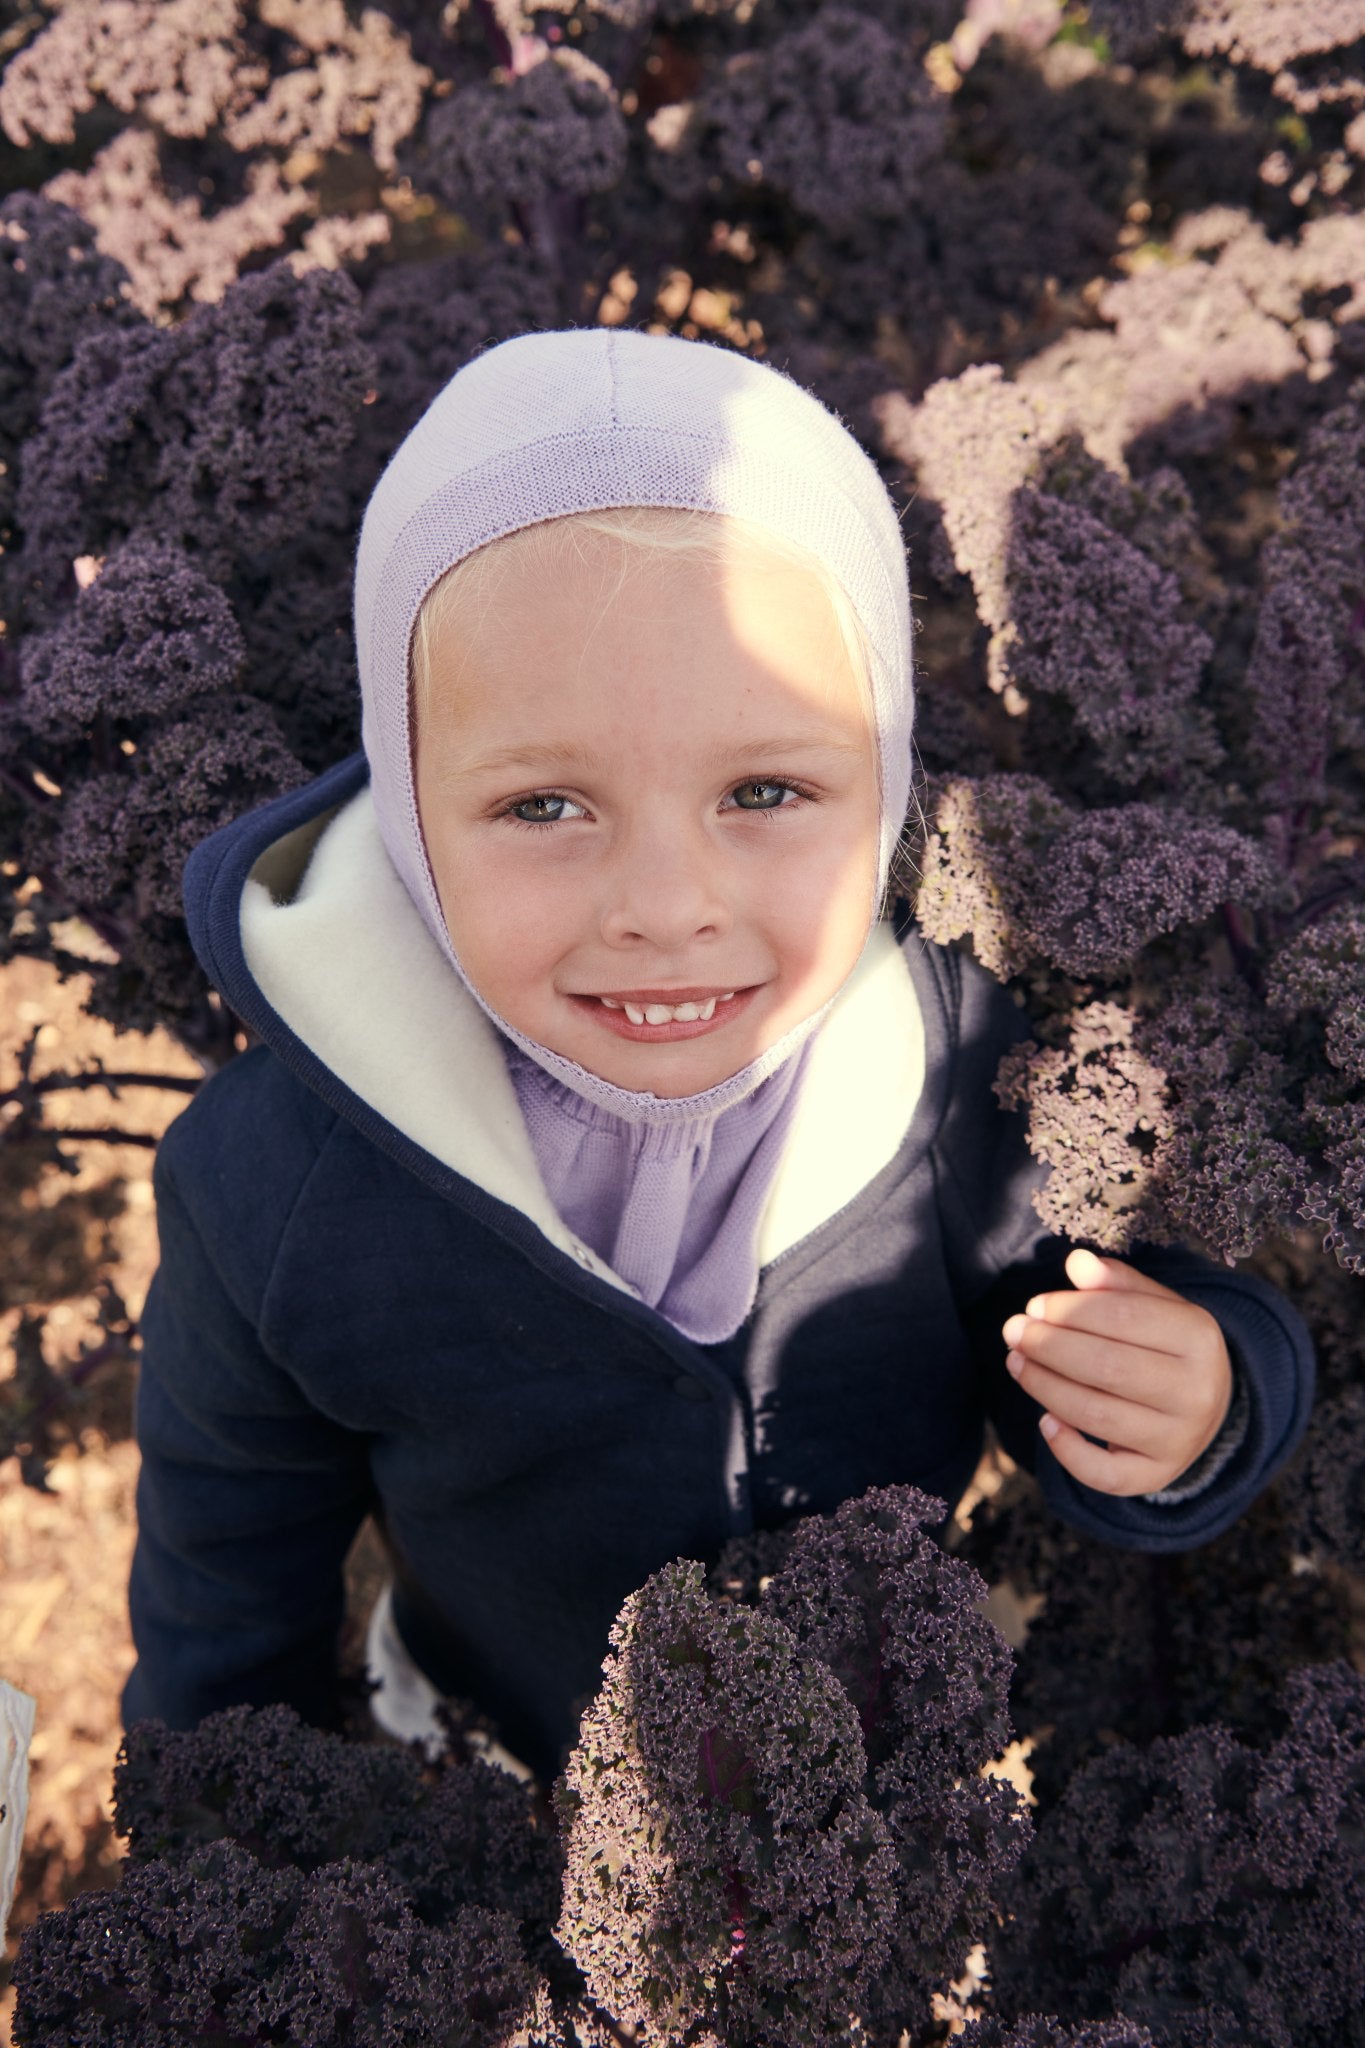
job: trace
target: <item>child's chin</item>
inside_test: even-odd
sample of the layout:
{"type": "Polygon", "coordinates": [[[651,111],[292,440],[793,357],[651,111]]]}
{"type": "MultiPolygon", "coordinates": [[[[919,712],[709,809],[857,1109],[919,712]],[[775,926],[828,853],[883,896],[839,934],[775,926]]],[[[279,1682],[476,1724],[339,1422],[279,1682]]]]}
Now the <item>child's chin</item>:
{"type": "Polygon", "coordinates": [[[748,1050],[738,1057],[732,1052],[726,1055],[699,1042],[657,1048],[626,1041],[605,1048],[580,1046],[564,1054],[597,1078],[629,1092],[654,1094],[661,1099],[675,1099],[705,1092],[740,1071],[756,1055],[748,1050]]]}
{"type": "Polygon", "coordinates": [[[580,1056],[578,1062],[600,1079],[630,1092],[654,1094],[661,1099],[674,1099],[702,1093],[727,1079],[748,1062],[706,1061],[662,1061],[653,1049],[641,1046],[639,1059],[604,1059],[599,1055],[592,1064],[580,1056]]]}

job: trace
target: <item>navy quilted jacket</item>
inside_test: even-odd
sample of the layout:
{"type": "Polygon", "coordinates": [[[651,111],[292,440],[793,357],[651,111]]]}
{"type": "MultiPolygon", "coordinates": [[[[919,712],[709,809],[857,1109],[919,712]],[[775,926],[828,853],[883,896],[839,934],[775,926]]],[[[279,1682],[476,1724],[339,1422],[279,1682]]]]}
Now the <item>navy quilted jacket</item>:
{"type": "MultiPolygon", "coordinates": [[[[1207,1489],[1176,1505],[1102,1496],[1072,1481],[1036,1432],[1037,1408],[1005,1374],[1000,1322],[1041,1288],[1064,1285],[1066,1242],[1043,1229],[1029,1199],[1045,1174],[1026,1150],[1022,1116],[1000,1110],[990,1088],[1002,1054],[1027,1028],[1010,994],[965,954],[929,944],[908,919],[895,934],[923,1024],[923,1073],[905,1130],[890,1129],[873,1175],[763,1268],[754,1312],[732,1340],[702,1348],[629,1293],[521,1193],[525,1139],[505,1120],[486,1052],[476,1073],[446,1046],[439,1006],[461,995],[426,936],[409,928],[388,964],[403,905],[311,880],[340,817],[358,819],[367,797],[364,759],[357,757],[223,830],[195,851],[185,880],[192,939],[211,980],[262,1041],[205,1084],[164,1138],[155,1173],[162,1260],[147,1303],[138,1425],[143,1461],[131,1606],[138,1661],[124,1697],[125,1720],[154,1714],[181,1728],[228,1703],[285,1700],[319,1722],[334,1713],[342,1563],[363,1516],[375,1513],[394,1559],[397,1625],[414,1657],[441,1689],[474,1699],[498,1720],[505,1743],[546,1774],[554,1770],[597,1683],[610,1624],[624,1598],[667,1559],[711,1556],[729,1536],[833,1506],[873,1485],[910,1481],[953,1504],[972,1477],[988,1416],[1062,1518],[1123,1547],[1180,1551],[1216,1536],[1242,1513],[1303,1434],[1313,1391],[1313,1348],[1301,1319],[1275,1288],[1181,1249],[1138,1247],[1130,1260],[1211,1310],[1224,1330],[1251,1409],[1241,1449],[1207,1489]],[[276,933],[266,989],[246,935],[276,933]],[[460,1169],[465,1131],[478,1128],[477,1168],[460,1169]],[[423,1103],[448,1135],[430,1138],[423,1103]]],[[[465,1028],[496,1037],[465,996],[465,1028]]]]}

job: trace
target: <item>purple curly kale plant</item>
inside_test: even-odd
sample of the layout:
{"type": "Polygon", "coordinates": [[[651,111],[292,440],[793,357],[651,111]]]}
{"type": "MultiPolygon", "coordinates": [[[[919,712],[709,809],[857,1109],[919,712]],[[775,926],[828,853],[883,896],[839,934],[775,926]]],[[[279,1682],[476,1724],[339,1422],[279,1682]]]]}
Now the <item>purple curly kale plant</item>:
{"type": "Polygon", "coordinates": [[[875,1491],[780,1538],[731,1545],[712,1578],[728,1597],[708,1596],[698,1566],[670,1566],[629,1602],[615,1631],[605,1687],[587,1717],[557,1798],[566,1841],[565,1907],[558,1938],[582,1968],[596,2002],[652,2037],[784,2042],[852,2040],[860,2024],[889,2039],[926,2024],[930,1992],[951,1976],[991,1915],[994,1894],[1027,1840],[1027,1818],[1012,1788],[981,1771],[1008,1741],[1009,1650],[977,1609],[982,1583],[928,1535],[943,1506],[906,1487],[875,1491]]]}
{"type": "Polygon", "coordinates": [[[284,2048],[303,2041],[325,2048],[502,2048],[535,2008],[537,1984],[508,1915],[462,1906],[445,1927],[428,1927],[413,1911],[402,1890],[377,1867],[345,1862],[322,1865],[305,1875],[291,1866],[272,1867],[230,1841],[195,1846],[175,1863],[155,1861],[129,1871],[114,1893],[84,1893],[62,1912],[43,1916],[26,1939],[16,1971],[16,2048],[184,2048],[188,2042],[221,2042],[225,2048],[284,2048]]]}
{"type": "Polygon", "coordinates": [[[1306,1552],[1340,1566],[1356,1576],[1365,1575],[1365,1386],[1357,1384],[1317,1406],[1305,1446],[1281,1485],[1289,1514],[1295,1518],[1299,1543],[1306,1552]]]}
{"type": "Polygon", "coordinates": [[[604,1677],[552,1804],[520,1782],[459,1755],[426,1767],[411,1750],[357,1743],[305,1726],[288,1707],[227,1709],[183,1733],[149,1721],[130,1729],[115,1775],[115,1818],[129,1851],[119,1886],[38,1921],[20,1956],[16,2040],[24,2048],[194,2041],[454,2043],[476,2048],[604,2048],[628,2027],[649,2043],[806,2044],[928,2038],[932,2000],[996,1916],[995,1898],[1030,1834],[1019,1796],[985,1769],[1008,1737],[1009,1650],[980,1612],[981,1579],[931,1537],[944,1506],[908,1488],[889,1488],[783,1533],[730,1547],[709,1590],[701,1565],[680,1560],[654,1575],[620,1612],[604,1677]]]}
{"type": "Polygon", "coordinates": [[[566,1853],[563,1911],[556,1932],[599,2006],[651,2038],[812,2044],[841,2038],[889,1954],[896,1905],[894,1849],[861,1788],[867,1762],[855,1708],[831,1672],[814,1656],[803,1657],[791,1631],[767,1615],[721,1605],[706,1594],[700,1565],[680,1563],[657,1573],[627,1604],[613,1631],[604,1687],[588,1711],[556,1798],[566,1853]]]}
{"type": "Polygon", "coordinates": [[[1035,694],[1065,698],[1073,710],[1077,735],[1093,743],[1098,773],[1122,788],[1156,782],[1177,788],[1190,763],[1217,765],[1208,719],[1197,702],[1201,674],[1213,647],[1205,632],[1181,618],[1178,580],[1088,508],[1026,485],[1014,498],[1005,575],[1011,629],[1008,652],[1009,677],[1026,701],[1035,694]]]}
{"type": "MultiPolygon", "coordinates": [[[[477,1763],[424,1768],[412,1753],[350,1742],[303,1727],[288,1709],[230,1709],[185,1735],[148,1723],[130,1732],[116,1782],[116,1815],[131,1844],[120,1886],[43,1917],[25,1939],[16,1973],[18,2048],[188,2041],[468,2043],[470,2048],[564,2048],[618,2038],[724,2044],[929,2040],[931,1999],[984,1937],[993,2015],[967,2034],[984,2048],[1218,2048],[1251,2038],[1275,2048],[1314,2048],[1359,2010],[1364,1984],[1365,1682],[1339,1661],[1284,1673],[1247,1636],[1279,1532],[1187,1560],[1119,1557],[1036,1518],[993,1510],[972,1545],[1004,1577],[1047,1585],[1048,1612],[1066,1655],[1043,1656],[1023,1685],[1026,1710],[1055,1720],[1054,1741],[1080,1768],[1036,1781],[1045,1798],[1036,1842],[1015,1793],[982,1769],[1010,1732],[1004,1704],[1011,1655],[978,1608],[983,1581],[930,1537],[942,1506],[908,1489],[883,1489],[824,1517],[730,1547],[707,1588],[700,1566],[680,1562],[655,1575],[622,1609],[600,1691],[556,1795],[560,1846],[528,1789],[477,1763]],[[1194,1712],[1210,1694],[1242,1702],[1241,1728],[1199,1727],[1136,1747],[1127,1739],[1153,1673],[1166,1675],[1165,1713],[1194,1712]]],[[[1286,1598],[1280,1623],[1286,1659],[1325,1651],[1286,1598]]]]}
{"type": "Polygon", "coordinates": [[[825,1517],[807,1517],[785,1533],[785,1552],[759,1593],[759,1608],[791,1628],[802,1648],[821,1657],[855,1703],[868,1749],[869,1790],[881,1809],[911,1798],[937,1774],[957,1779],[977,1771],[1010,1741],[1008,1695],[1013,1658],[998,1632],[976,1609],[984,1589],[974,1572],[946,1553],[930,1532],[943,1522],[944,1504],[911,1487],[888,1487],[869,1491],[825,1517]]]}
{"type": "MultiPolygon", "coordinates": [[[[1231,1532],[1189,1553],[1151,1555],[1117,1550],[1064,1527],[1046,1510],[1033,1483],[1016,1474],[996,1495],[976,1507],[961,1550],[995,1587],[1007,1587],[1027,1621],[1010,1702],[1020,1736],[1028,1741],[1032,1789],[1044,1812],[1057,1803],[1075,1773],[1120,1740],[1140,1745],[1216,1718],[1248,1745],[1265,1747],[1282,1729],[1279,1695],[1287,1679],[1302,1666],[1327,1664],[1350,1653],[1351,1625],[1336,1582],[1309,1554],[1300,1481],[1282,1479],[1231,1532]]],[[[1354,1470],[1347,1442],[1340,1474],[1354,1470]]]]}
{"type": "Polygon", "coordinates": [[[1136,788],[1201,796],[1223,753],[1208,713],[1197,699],[1213,643],[1190,616],[1182,582],[1194,529],[1188,493],[1168,470],[1126,488],[1067,434],[1068,416],[1051,395],[1004,384],[996,367],[983,365],[931,390],[914,414],[892,404],[882,410],[887,445],[909,458],[940,507],[954,567],[971,575],[981,616],[992,629],[989,678],[1019,712],[1035,697],[1064,699],[1070,718],[1030,721],[1029,734],[1054,779],[1091,799],[1136,788]]]}
{"type": "Polygon", "coordinates": [[[103,715],[115,740],[141,733],[149,722],[187,709],[201,697],[220,695],[236,683],[246,649],[229,598],[184,549],[168,541],[141,537],[124,542],[107,560],[102,571],[77,591],[75,601],[48,634],[35,634],[25,644],[17,717],[33,740],[59,747],[80,740],[103,715]]]}
{"type": "Polygon", "coordinates": [[[55,379],[22,464],[18,510],[25,546],[11,574],[28,611],[43,614],[71,596],[73,558],[102,555],[131,533],[176,539],[215,577],[289,540],[300,531],[352,436],[372,365],[356,335],[358,297],[349,280],[321,271],[299,278],[283,265],[241,280],[218,307],[200,309],[178,328],[148,327],[129,335],[92,334],[79,344],[69,365],[55,379]]]}
{"type": "Polygon", "coordinates": [[[14,498],[21,452],[34,427],[55,377],[70,361],[81,338],[95,331],[117,336],[142,324],[126,293],[127,280],[120,267],[97,252],[92,228],[69,210],[22,192],[9,195],[0,206],[0,374],[0,530],[11,545],[14,498]]]}
{"type": "Polygon", "coordinates": [[[361,139],[380,172],[393,172],[399,147],[418,124],[433,73],[412,58],[409,40],[381,8],[364,8],[357,17],[336,0],[259,0],[257,38],[269,45],[284,36],[294,45],[265,88],[226,121],[224,133],[233,148],[244,153],[265,147],[323,155],[361,139]]]}
{"type": "Polygon", "coordinates": [[[312,211],[307,193],[287,183],[272,159],[247,167],[244,195],[207,215],[200,195],[178,194],[169,189],[156,135],[138,128],[121,132],[96,155],[87,171],[66,170],[47,182],[46,197],[72,208],[97,231],[101,252],[124,267],[131,299],[148,318],[155,318],[161,308],[191,301],[216,302],[256,253],[280,248],[292,223],[312,211]]]}
{"type": "Polygon", "coordinates": [[[1152,941],[1183,926],[1199,924],[1229,898],[1255,908],[1281,895],[1277,870],[1263,847],[1231,827],[1143,802],[1076,812],[1038,776],[1002,775],[977,778],[949,777],[927,787],[929,830],[920,849],[916,914],[927,935],[941,945],[969,935],[975,956],[1003,979],[1046,961],[1078,979],[1118,975],[1152,941]]]}
{"type": "Polygon", "coordinates": [[[958,2048],[1159,2048],[1146,2027],[1121,2019],[1071,2025],[1050,2016],[1031,2016],[1012,2023],[993,2018],[970,2022],[957,2037],[958,2048]]]}
{"type": "MultiPolygon", "coordinates": [[[[295,567],[293,659],[313,594],[325,602],[318,635],[346,633],[347,607],[334,562],[301,560],[296,535],[307,528],[353,435],[373,365],[356,331],[359,305],[350,281],[320,273],[299,278],[283,267],[248,278],[177,329],[157,328],[121,310],[112,321],[80,318],[81,298],[55,302],[42,331],[67,356],[38,381],[43,401],[19,452],[11,543],[0,566],[11,677],[0,707],[7,827],[15,860],[43,883],[45,919],[76,912],[117,952],[117,961],[95,968],[92,1005],[117,1022],[146,1028],[164,1019],[207,1052],[221,1036],[184,938],[179,879],[190,848],[224,819],[307,778],[354,720],[348,659],[333,660],[330,719],[317,695],[299,710],[298,685],[262,658],[262,617],[277,602],[273,579],[295,567]]],[[[25,249],[73,224],[64,208],[14,216],[25,249]]],[[[42,267],[20,274],[34,314],[51,293],[42,267]]]]}
{"type": "Polygon", "coordinates": [[[1301,859],[1305,822],[1326,797],[1325,773],[1333,751],[1365,745],[1365,385],[1354,386],[1348,403],[1324,417],[1308,434],[1300,460],[1277,493],[1281,528],[1267,543],[1260,560],[1265,590],[1246,682],[1256,711],[1249,747],[1264,776],[1270,830],[1283,862],[1292,866],[1301,859]]]}
{"type": "Polygon", "coordinates": [[[1111,1001],[1058,1012],[1003,1062],[996,1087],[1007,1106],[1029,1105],[1033,1149],[1065,1170],[1044,1190],[1039,1207],[1061,1227],[1106,1233],[1107,1242],[1196,1234],[1230,1260],[1248,1257],[1291,1218],[1316,1226],[1323,1247],[1352,1273],[1365,1269],[1365,1192],[1362,1185],[1361,916],[1357,904],[1340,902],[1341,882],[1327,881],[1319,921],[1304,922],[1275,949],[1248,955],[1246,979],[1215,978],[1189,954],[1135,980],[1136,1002],[1111,1001]],[[1092,1149],[1085,1176],[1068,1166],[1068,1156],[1081,1141],[1092,1149]]]}
{"type": "Polygon", "coordinates": [[[1098,1000],[1059,1013],[1047,1034],[1048,1044],[1027,1038],[1003,1057],[993,1087],[1002,1108],[1029,1110],[1029,1148],[1053,1170],[1034,1203],[1042,1220],[1059,1233],[1121,1251],[1139,1240],[1159,1244],[1177,1241],[1176,1198],[1167,1199],[1166,1160],[1178,1140],[1165,1089],[1166,1072],[1144,1055],[1131,1010],[1119,1002],[1098,1000]]]}
{"type": "Polygon", "coordinates": [[[990,1947],[994,1996],[1005,2017],[1059,2009],[1073,2019],[1125,2019],[1149,2026],[1167,2048],[1229,2048],[1252,2040],[1266,2048],[1304,2048],[1333,2038],[1350,2040],[1365,2006],[1365,1904],[1361,1844],[1365,1837],[1365,1679],[1340,1663],[1303,1671],[1287,1682],[1282,1699],[1283,1731],[1265,1750],[1254,1751],[1214,1724],[1139,1748],[1120,1743],[1073,1778],[1008,1885],[1009,1918],[990,1947]]]}
{"type": "Polygon", "coordinates": [[[827,5],[806,24],[767,47],[732,61],[694,110],[695,148],[714,158],[738,187],[764,185],[826,228],[837,231],[872,220],[897,219],[921,196],[926,167],[942,151],[947,125],[945,96],[935,89],[900,25],[884,27],[863,10],[827,5]]]}
{"type": "Polygon", "coordinates": [[[209,2039],[258,2048],[270,2043],[375,2044],[375,2048],[499,2048],[514,2035],[553,2048],[575,1995],[572,1976],[549,1937],[560,1888],[557,1850],[541,1807],[520,1783],[480,1762],[453,1759],[441,1770],[424,1769],[409,1750],[353,1742],[307,1727],[288,1707],[221,1711],[183,1734],[146,1721],[128,1732],[115,1774],[115,1820],[130,1845],[119,1885],[41,1918],[26,1940],[17,1971],[16,2042],[27,2048],[79,2042],[94,2048],[153,2048],[209,2039]],[[554,1992],[542,1972],[547,1963],[559,1980],[554,1992]]]}
{"type": "Polygon", "coordinates": [[[76,119],[89,113],[101,96],[126,115],[140,110],[170,135],[199,136],[267,83],[265,67],[251,64],[240,38],[245,10],[238,0],[77,0],[56,13],[54,19],[10,60],[0,84],[0,121],[11,141],[23,148],[39,138],[54,144],[74,141],[76,119]]]}
{"type": "Polygon", "coordinates": [[[608,74],[575,51],[547,54],[535,66],[502,82],[472,85],[432,110],[426,129],[429,186],[454,206],[505,200],[513,209],[532,209],[556,193],[574,197],[608,190],[618,183],[626,162],[627,132],[608,74]]]}
{"type": "Polygon", "coordinates": [[[874,1490],[825,1517],[810,1517],[795,1526],[788,1553],[760,1594],[759,1609],[787,1623],[804,1652],[818,1654],[855,1704],[867,1751],[865,1789],[870,1805],[884,1820],[896,1853],[897,1911],[889,1955],[868,2003],[873,2023],[892,2036],[922,2009],[927,1988],[943,1978],[991,1921],[993,1900],[1028,1839],[1027,1817],[1012,1786],[983,1772],[1011,1741],[1009,1690],[1013,1659],[1000,1634],[978,1609],[985,1584],[927,1533],[941,1520],[942,1504],[908,1487],[874,1490]]]}
{"type": "Polygon", "coordinates": [[[178,1859],[208,1841],[232,1841],[273,1866],[289,1865],[305,1873],[343,1861],[380,1864],[426,1922],[444,1925],[461,1907],[477,1906],[513,1916],[532,1948],[543,1947],[558,1901],[558,1865],[555,1847],[538,1809],[519,1781],[476,1761],[424,1776],[408,1750],[354,1743],[303,1724],[290,1708],[231,1708],[208,1717],[191,1731],[176,1733],[155,1722],[138,1723],[126,1738],[114,1774],[114,1824],[127,1841],[129,1867],[178,1859]]]}
{"type": "Polygon", "coordinates": [[[1359,56],[1365,25],[1357,0],[1093,0],[1092,13],[1096,27],[1111,35],[1123,56],[1144,56],[1162,35],[1178,35],[1188,55],[1198,58],[1225,58],[1271,77],[1275,94],[1306,113],[1327,104],[1353,109],[1365,103],[1365,81],[1361,78],[1359,56]]]}
{"type": "Polygon", "coordinates": [[[187,300],[215,300],[257,253],[288,242],[299,265],[334,267],[339,250],[358,254],[389,241],[393,227],[376,184],[341,207],[324,192],[326,162],[365,149],[376,180],[396,173],[397,151],[419,123],[434,74],[413,58],[409,40],[378,7],[352,11],[334,0],[75,0],[15,53],[0,80],[0,128],[21,149],[76,145],[79,161],[47,180],[45,195],[72,206],[97,230],[101,251],[127,266],[134,301],[149,314],[183,308],[187,300]],[[115,110],[131,124],[110,135],[115,110]],[[89,162],[87,135],[104,143],[89,162]]]}
{"type": "MultiPolygon", "coordinates": [[[[1125,480],[1095,458],[1092,415],[1068,375],[1050,381],[1039,358],[1015,385],[983,366],[932,388],[918,407],[881,407],[882,433],[937,497],[942,523],[930,563],[939,579],[966,572],[990,638],[986,670],[1017,727],[1010,772],[934,778],[911,896],[925,932],[942,944],[964,936],[994,974],[1025,981],[1034,1037],[1010,1054],[996,1081],[1002,1104],[1028,1108],[1031,1149],[1054,1170],[1035,1202],[1052,1227],[1121,1252],[1135,1242],[1192,1239],[1229,1260],[1245,1257],[1283,1228],[1308,1223],[1349,1271],[1365,1271],[1365,1113],[1360,1092],[1353,903],[1365,875],[1352,819],[1361,644],[1361,443],[1365,390],[1359,383],[1307,428],[1300,458],[1275,489],[1270,537],[1250,558],[1200,519],[1191,490],[1168,466],[1125,480]],[[1296,963],[1322,954],[1323,970],[1304,976],[1296,963]]],[[[1250,240],[1235,229],[1223,249],[1275,325],[1337,260],[1309,235],[1260,277],[1250,240]]],[[[1092,333],[1091,368],[1127,349],[1122,318],[1112,341],[1092,333]]]]}

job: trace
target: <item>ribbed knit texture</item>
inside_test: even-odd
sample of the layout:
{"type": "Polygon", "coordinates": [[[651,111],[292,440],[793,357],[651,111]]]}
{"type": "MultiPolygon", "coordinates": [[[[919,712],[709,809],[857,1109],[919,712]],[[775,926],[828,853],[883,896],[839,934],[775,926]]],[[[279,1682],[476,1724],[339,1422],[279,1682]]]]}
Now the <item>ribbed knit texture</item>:
{"type": "Polygon", "coordinates": [[[866,634],[879,772],[879,862],[863,940],[873,928],[909,798],[914,697],[908,578],[898,518],[874,465],[834,415],[784,373],[711,344],[597,327],[519,336],[472,360],[444,387],[392,458],[366,508],[356,564],[355,617],[365,743],[378,826],[396,870],[442,950],[501,1034],[547,1191],[572,1228],[681,1330],[698,1341],[720,1341],[739,1328],[757,1290],[757,1225],[798,1094],[808,1046],[835,996],[741,1070],[700,1094],[675,1099],[620,1088],[523,1034],[491,1007],[461,965],[447,929],[423,839],[412,770],[409,649],[422,599],[448,569],[490,540],[569,513],[625,506],[685,507],[748,519],[811,552],[834,572],[866,634]]]}
{"type": "Polygon", "coordinates": [[[628,1122],[564,1085],[509,1042],[506,1057],[548,1195],[571,1228],[688,1338],[703,1345],[722,1341],[736,1333],[753,1306],[759,1274],[757,1240],[764,1201],[782,1153],[811,1047],[809,1042],[747,1096],[723,1111],[668,1123],[628,1122]]]}

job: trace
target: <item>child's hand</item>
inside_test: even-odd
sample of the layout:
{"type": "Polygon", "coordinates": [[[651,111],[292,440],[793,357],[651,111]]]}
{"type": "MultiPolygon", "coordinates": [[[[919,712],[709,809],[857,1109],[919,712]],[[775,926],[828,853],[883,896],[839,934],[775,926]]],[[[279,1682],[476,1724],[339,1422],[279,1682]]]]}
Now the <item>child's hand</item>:
{"type": "Polygon", "coordinates": [[[1066,1272],[1078,1292],[1041,1294],[1003,1325],[1009,1372],[1046,1410],[1039,1424],[1057,1460],[1082,1484],[1117,1496],[1158,1492],[1184,1472],[1218,1435],[1232,1399],[1232,1370],[1224,1337],[1213,1315],[1121,1261],[1077,1249],[1067,1255],[1066,1272]]]}

